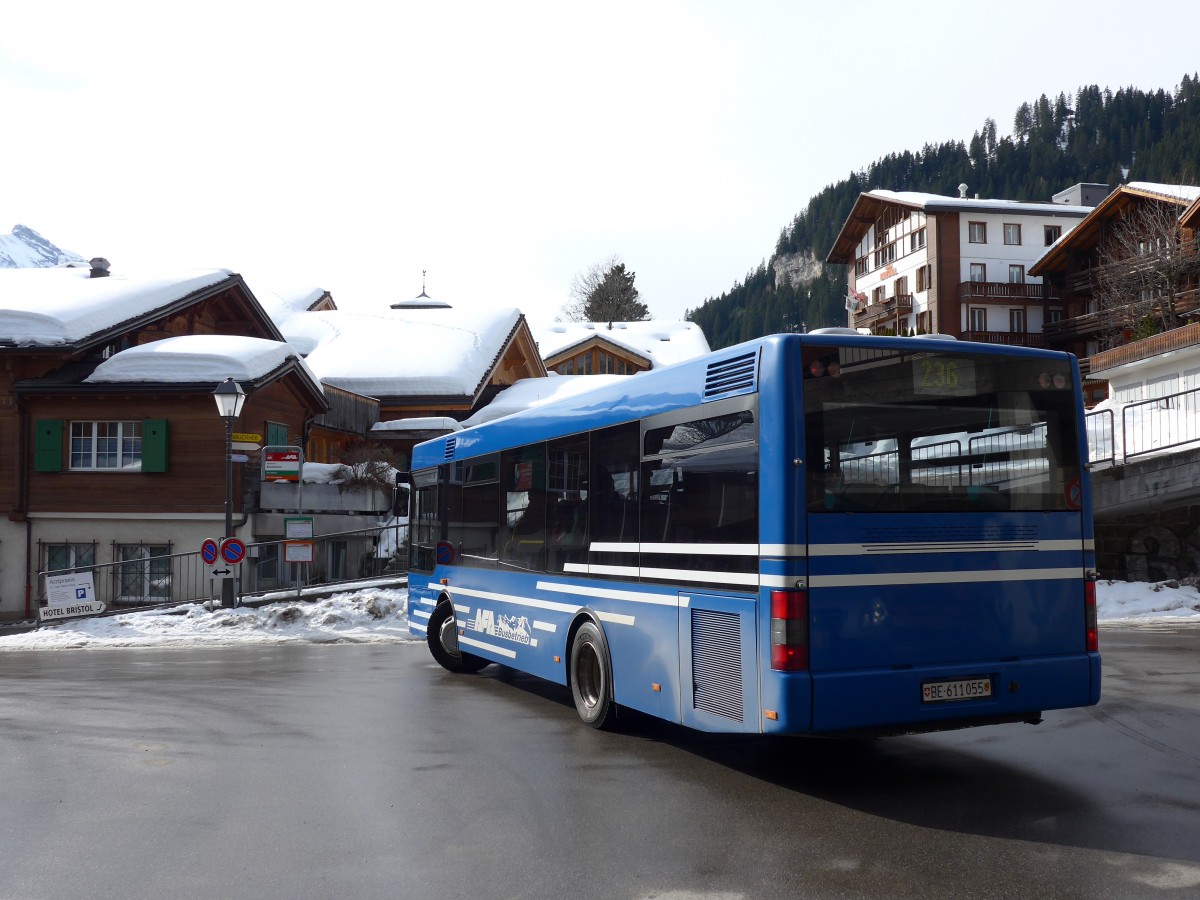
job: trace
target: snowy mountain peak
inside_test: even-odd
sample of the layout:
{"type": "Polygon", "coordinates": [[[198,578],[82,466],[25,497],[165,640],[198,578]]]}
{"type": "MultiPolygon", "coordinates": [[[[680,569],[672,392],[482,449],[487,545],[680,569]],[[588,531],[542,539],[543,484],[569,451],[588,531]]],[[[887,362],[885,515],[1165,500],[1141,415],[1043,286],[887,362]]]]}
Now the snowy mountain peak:
{"type": "Polygon", "coordinates": [[[76,253],[62,250],[35,231],[23,225],[17,224],[10,235],[0,235],[0,267],[15,268],[52,267],[68,263],[85,263],[84,258],[76,253]]]}

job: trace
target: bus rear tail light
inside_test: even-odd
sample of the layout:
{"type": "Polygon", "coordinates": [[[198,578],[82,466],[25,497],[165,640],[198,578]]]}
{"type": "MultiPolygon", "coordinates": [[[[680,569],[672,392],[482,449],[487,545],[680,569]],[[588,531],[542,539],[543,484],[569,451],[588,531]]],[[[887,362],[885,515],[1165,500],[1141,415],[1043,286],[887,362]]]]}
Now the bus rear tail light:
{"type": "Polygon", "coordinates": [[[1098,630],[1097,621],[1096,582],[1089,580],[1084,582],[1085,592],[1085,632],[1086,650],[1090,652],[1098,651],[1098,630]]]}
{"type": "Polygon", "coordinates": [[[802,591],[773,590],[770,595],[771,617],[771,668],[780,671],[805,671],[809,668],[807,592],[802,591]]]}

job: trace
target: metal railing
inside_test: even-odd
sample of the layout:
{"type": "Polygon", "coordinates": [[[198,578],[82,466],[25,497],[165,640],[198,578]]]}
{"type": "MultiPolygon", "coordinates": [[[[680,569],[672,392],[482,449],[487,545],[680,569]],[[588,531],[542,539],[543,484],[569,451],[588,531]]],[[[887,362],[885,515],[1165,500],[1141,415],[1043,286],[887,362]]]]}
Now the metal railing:
{"type": "Polygon", "coordinates": [[[1200,442],[1200,387],[1164,396],[1125,404],[1120,411],[1120,428],[1115,428],[1117,420],[1112,409],[1096,410],[1086,414],[1086,421],[1089,451],[1089,462],[1093,464],[1107,462],[1118,466],[1131,459],[1200,442]]]}
{"type": "MultiPolygon", "coordinates": [[[[314,536],[311,562],[295,563],[287,561],[286,544],[295,543],[282,540],[247,544],[246,559],[233,567],[238,596],[243,598],[275,592],[352,582],[406,572],[407,525],[390,525],[314,536]]],[[[206,565],[199,552],[157,555],[148,547],[146,553],[136,558],[56,570],[45,570],[37,572],[38,606],[46,605],[46,577],[91,572],[96,599],[104,602],[108,610],[127,610],[219,599],[222,582],[212,573],[226,564],[206,565]]]]}

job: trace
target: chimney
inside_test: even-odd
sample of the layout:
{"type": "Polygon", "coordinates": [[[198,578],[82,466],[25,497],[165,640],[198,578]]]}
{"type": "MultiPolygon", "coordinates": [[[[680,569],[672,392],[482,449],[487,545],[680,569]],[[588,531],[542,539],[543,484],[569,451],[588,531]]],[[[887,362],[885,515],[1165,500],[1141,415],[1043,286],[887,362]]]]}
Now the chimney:
{"type": "Polygon", "coordinates": [[[90,277],[95,278],[108,277],[110,265],[108,259],[97,257],[89,260],[89,265],[91,266],[90,277]]]}
{"type": "Polygon", "coordinates": [[[960,199],[966,199],[968,191],[968,185],[965,183],[961,183],[958,187],[960,199]]]}

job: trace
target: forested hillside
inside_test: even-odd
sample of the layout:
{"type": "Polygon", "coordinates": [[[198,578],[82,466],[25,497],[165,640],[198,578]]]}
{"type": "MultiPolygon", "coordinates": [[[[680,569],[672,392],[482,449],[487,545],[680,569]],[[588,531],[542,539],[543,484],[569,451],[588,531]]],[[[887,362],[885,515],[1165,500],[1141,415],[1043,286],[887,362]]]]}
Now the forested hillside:
{"type": "Polygon", "coordinates": [[[997,123],[989,118],[968,142],[948,142],[888,156],[818,193],[781,233],[770,262],[765,260],[725,294],[710,298],[685,316],[700,326],[714,349],[766,334],[845,324],[846,267],[823,262],[859,193],[876,188],[957,196],[957,185],[966,183],[973,197],[1049,202],[1053,194],[1080,182],[1106,183],[1111,187],[1131,181],[1200,185],[1200,79],[1185,74],[1176,93],[1128,88],[1114,92],[1094,86],[1079,89],[1073,98],[1041,96],[1035,103],[1023,103],[1014,116],[1011,136],[998,137],[997,123]],[[815,277],[777,278],[774,266],[815,260],[823,264],[815,277]]]}

